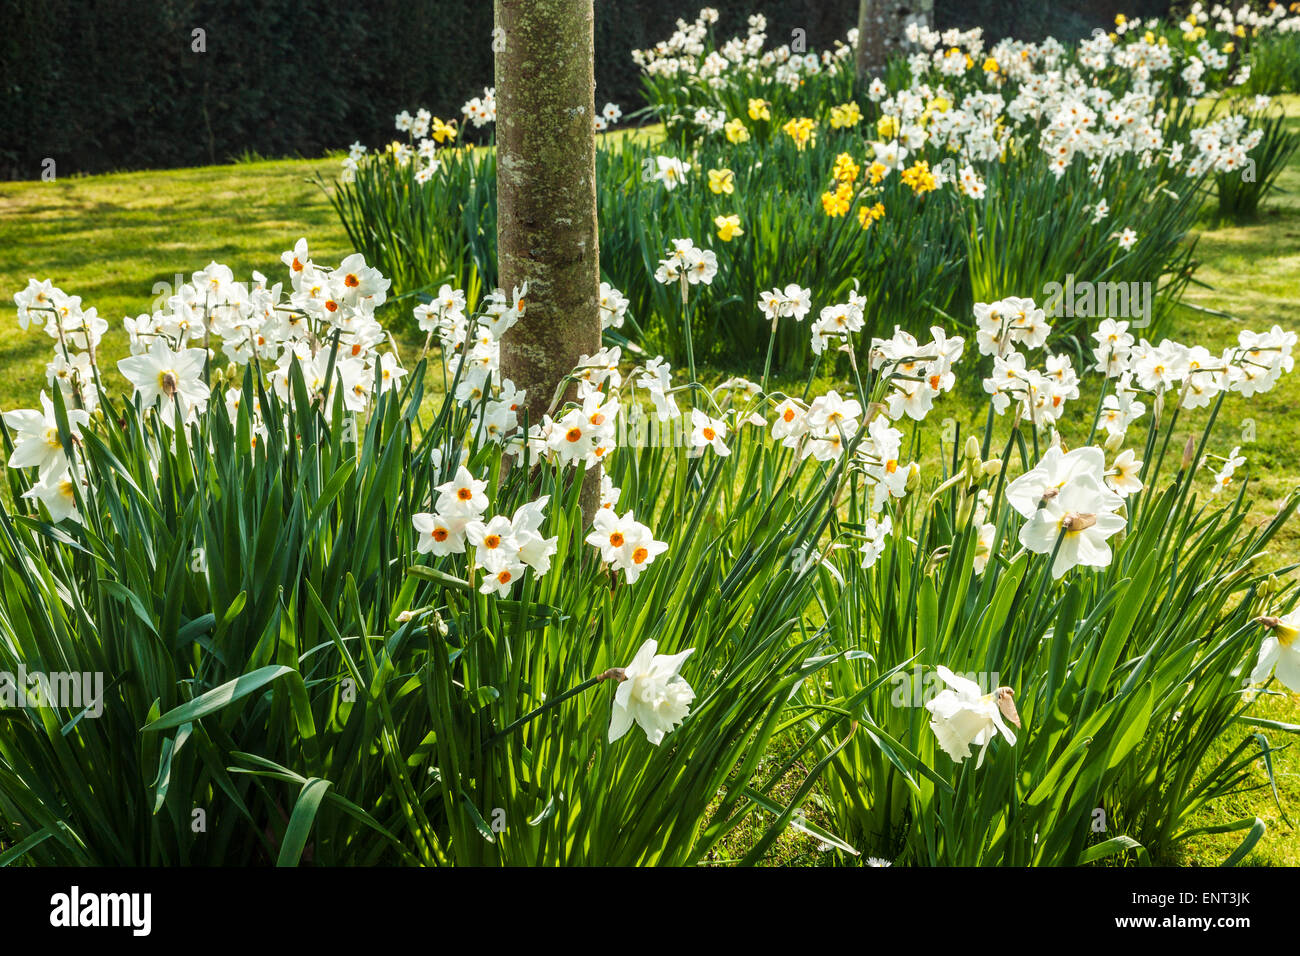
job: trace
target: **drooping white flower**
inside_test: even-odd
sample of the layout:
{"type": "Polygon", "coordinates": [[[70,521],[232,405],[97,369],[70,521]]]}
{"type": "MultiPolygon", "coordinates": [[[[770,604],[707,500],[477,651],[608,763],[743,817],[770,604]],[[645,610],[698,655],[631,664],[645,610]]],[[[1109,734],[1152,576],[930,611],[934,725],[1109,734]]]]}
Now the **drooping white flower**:
{"type": "Polygon", "coordinates": [[[1015,735],[1003,720],[1004,715],[1019,727],[1019,719],[1015,709],[1010,688],[999,688],[991,694],[983,694],[978,683],[955,674],[941,664],[937,669],[939,676],[949,686],[924,706],[933,714],[930,725],[940,745],[953,761],[960,763],[968,757],[972,745],[980,748],[976,767],[981,766],[990,743],[999,733],[1013,746],[1016,741],[1015,735]]]}
{"type": "Polygon", "coordinates": [[[52,521],[57,522],[66,518],[81,523],[81,517],[76,505],[75,486],[69,471],[58,473],[46,473],[22,496],[27,499],[38,501],[47,507],[52,521]]]}
{"type": "Polygon", "coordinates": [[[1117,493],[1124,497],[1140,492],[1144,488],[1139,476],[1144,462],[1135,459],[1135,454],[1132,449],[1126,449],[1117,456],[1112,467],[1106,474],[1106,484],[1117,493]]]}
{"type": "Polygon", "coordinates": [[[657,655],[657,641],[648,638],[641,646],[632,662],[625,667],[614,700],[607,740],[612,743],[621,738],[635,723],[641,727],[650,743],[657,746],[663,738],[684,720],[696,693],[680,674],[681,667],[694,650],[689,649],[676,655],[657,655]]]}
{"type": "Polygon", "coordinates": [[[1234,446],[1219,472],[1214,477],[1210,493],[1216,495],[1225,490],[1230,486],[1238,468],[1246,463],[1246,458],[1239,454],[1240,448],[1234,446]]]}
{"type": "Polygon", "coordinates": [[[878,521],[873,518],[866,520],[864,527],[864,534],[866,539],[859,549],[863,556],[862,561],[862,568],[870,568],[877,562],[892,532],[892,521],[887,515],[878,521]]]}

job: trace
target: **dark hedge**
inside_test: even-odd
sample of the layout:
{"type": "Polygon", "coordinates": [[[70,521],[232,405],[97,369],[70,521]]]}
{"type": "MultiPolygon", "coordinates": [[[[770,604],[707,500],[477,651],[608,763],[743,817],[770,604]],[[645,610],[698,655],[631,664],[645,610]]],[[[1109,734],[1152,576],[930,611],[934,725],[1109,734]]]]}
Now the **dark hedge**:
{"type": "MultiPolygon", "coordinates": [[[[0,178],[38,179],[47,157],[56,160],[58,174],[218,163],[244,155],[315,156],[358,140],[374,146],[393,135],[393,114],[426,106],[442,117],[459,116],[460,104],[492,83],[492,0],[366,0],[362,5],[303,0],[0,0],[0,178]],[[192,52],[195,29],[203,29],[206,52],[192,52]]],[[[597,0],[598,105],[610,99],[629,111],[639,105],[639,79],[629,52],[669,36],[678,17],[693,18],[701,2],[666,0],[597,0]]],[[[1079,35],[1110,19],[1116,9],[1154,11],[1168,4],[1086,0],[1062,3],[1031,0],[936,0],[938,26],[984,23],[992,35],[1079,35]]],[[[826,48],[856,21],[857,0],[711,0],[722,15],[722,36],[742,29],[746,15],[757,9],[768,15],[770,42],[785,42],[796,27],[805,30],[810,49],[826,48]]]]}

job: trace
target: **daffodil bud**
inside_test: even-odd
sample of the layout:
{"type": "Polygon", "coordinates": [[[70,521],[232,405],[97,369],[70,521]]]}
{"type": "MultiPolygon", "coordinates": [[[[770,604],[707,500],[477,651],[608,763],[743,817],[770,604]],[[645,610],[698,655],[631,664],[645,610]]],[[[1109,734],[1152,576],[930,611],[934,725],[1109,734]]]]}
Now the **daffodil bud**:
{"type": "Polygon", "coordinates": [[[1181,465],[1181,470],[1185,472],[1191,468],[1195,460],[1195,443],[1193,437],[1189,436],[1184,448],[1181,465]]]}
{"type": "Polygon", "coordinates": [[[991,477],[1000,473],[1002,468],[1002,460],[997,458],[984,462],[981,470],[984,477],[991,477]]]}
{"type": "Polygon", "coordinates": [[[957,527],[963,527],[969,522],[977,497],[977,490],[965,492],[961,495],[957,516],[957,527]]]}
{"type": "Polygon", "coordinates": [[[1104,448],[1112,454],[1120,450],[1124,443],[1125,439],[1125,435],[1120,431],[1115,433],[1108,433],[1104,443],[1104,448]]]}
{"type": "Polygon", "coordinates": [[[905,485],[905,490],[909,493],[914,492],[920,482],[921,474],[921,470],[918,463],[912,462],[909,466],[908,476],[905,485]]]}

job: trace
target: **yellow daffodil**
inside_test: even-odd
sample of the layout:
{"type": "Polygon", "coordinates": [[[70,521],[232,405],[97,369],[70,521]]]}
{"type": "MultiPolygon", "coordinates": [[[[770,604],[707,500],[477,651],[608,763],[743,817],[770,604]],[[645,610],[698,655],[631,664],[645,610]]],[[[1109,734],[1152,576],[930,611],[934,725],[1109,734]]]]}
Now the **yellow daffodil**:
{"type": "Polygon", "coordinates": [[[827,216],[834,218],[845,215],[848,211],[852,204],[852,187],[847,183],[841,183],[834,192],[826,192],[821,196],[823,208],[827,216]]]}
{"type": "Polygon", "coordinates": [[[1117,26],[1123,26],[1127,21],[1126,16],[1122,13],[1117,13],[1114,21],[1117,26]]]}
{"type": "Polygon", "coordinates": [[[812,134],[816,123],[810,118],[804,117],[802,118],[793,118],[782,126],[782,130],[794,141],[797,148],[802,151],[813,138],[812,134]]]}
{"type": "Polygon", "coordinates": [[[906,169],[900,174],[902,181],[911,187],[917,196],[937,189],[937,183],[927,161],[920,161],[906,169]]]}
{"type": "Polygon", "coordinates": [[[863,116],[856,102],[851,102],[831,108],[831,126],[836,129],[847,128],[857,125],[863,116]]]}
{"type": "Polygon", "coordinates": [[[718,230],[717,234],[719,239],[725,242],[729,242],[734,238],[744,234],[740,224],[740,216],[734,215],[715,217],[714,222],[718,230]]]}
{"type": "Polygon", "coordinates": [[[863,229],[869,229],[873,223],[884,218],[885,214],[885,208],[882,202],[878,202],[873,205],[860,207],[858,211],[858,219],[863,229]]]}
{"type": "Polygon", "coordinates": [[[457,130],[454,121],[451,124],[445,123],[440,119],[436,117],[432,119],[430,127],[430,137],[440,144],[455,140],[457,135],[457,130]]]}
{"type": "Polygon", "coordinates": [[[748,102],[748,114],[751,120],[758,121],[762,120],[766,121],[770,121],[771,117],[770,110],[770,103],[763,99],[750,99],[748,102]]]}
{"type": "Polygon", "coordinates": [[[838,182],[852,184],[856,181],[860,172],[860,167],[848,153],[843,153],[836,157],[833,169],[833,177],[838,182]]]}
{"type": "Polygon", "coordinates": [[[999,67],[996,59],[992,57],[987,57],[981,68],[988,73],[999,73],[999,67]]]}
{"type": "Polygon", "coordinates": [[[887,115],[881,117],[877,123],[877,132],[883,141],[889,141],[896,137],[899,129],[899,124],[897,118],[887,115]]]}
{"type": "Polygon", "coordinates": [[[724,132],[728,141],[733,144],[738,144],[743,143],[749,140],[750,136],[749,132],[740,118],[736,118],[724,124],[724,132]]]}
{"type": "Polygon", "coordinates": [[[868,168],[868,177],[871,185],[876,185],[888,174],[889,168],[878,161],[873,161],[868,168]]]}
{"type": "Polygon", "coordinates": [[[722,194],[731,195],[734,191],[734,172],[730,169],[709,169],[708,174],[708,184],[711,191],[715,194],[722,194]]]}

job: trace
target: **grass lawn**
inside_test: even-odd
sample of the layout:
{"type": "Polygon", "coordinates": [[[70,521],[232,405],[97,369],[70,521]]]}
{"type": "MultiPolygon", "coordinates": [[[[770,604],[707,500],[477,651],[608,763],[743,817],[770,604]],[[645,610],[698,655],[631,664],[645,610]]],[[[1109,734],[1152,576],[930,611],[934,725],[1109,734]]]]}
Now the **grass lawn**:
{"type": "MultiPolygon", "coordinates": [[[[342,228],[314,178],[334,179],[339,169],[338,157],[316,160],[256,161],[216,167],[67,178],[52,182],[0,183],[0,382],[0,409],[31,407],[44,383],[51,342],[37,331],[20,333],[9,297],[32,278],[45,279],[96,308],[113,328],[101,352],[108,369],[127,351],[121,318],[152,310],[155,297],[169,294],[177,272],[191,273],[214,259],[230,266],[241,280],[257,269],[276,282],[284,276],[278,254],[306,235],[317,262],[336,262],[351,251],[342,228]]],[[[1259,222],[1244,226],[1216,227],[1207,222],[1198,235],[1199,280],[1176,315],[1170,337],[1216,350],[1235,338],[1238,328],[1300,327],[1300,162],[1298,158],[1284,173],[1259,222]],[[1229,313],[1229,319],[1193,307],[1229,313]]],[[[1220,455],[1238,443],[1249,460],[1259,521],[1300,483],[1300,376],[1297,372],[1266,395],[1226,402],[1223,414],[1238,426],[1239,440],[1226,437],[1220,455]]],[[[1256,865],[1300,865],[1300,835],[1276,804],[1262,768],[1256,766],[1249,788],[1200,814],[1192,826],[1206,826],[1259,815],[1270,829],[1247,862],[1256,865]]],[[[1293,746],[1274,756],[1275,777],[1283,810],[1300,813],[1300,750],[1293,746]]],[[[1205,836],[1188,844],[1184,863],[1217,864],[1233,849],[1239,836],[1205,836]]],[[[979,395],[947,395],[933,421],[952,416],[966,428],[983,426],[979,395]]],[[[816,841],[790,830],[775,847],[774,861],[817,862],[816,841]]],[[[1285,693],[1260,702],[1259,716],[1300,725],[1300,698],[1285,693]]],[[[1271,561],[1278,566],[1300,561],[1300,527],[1292,526],[1271,561]]],[[[718,854],[719,860],[742,856],[746,834],[738,832],[718,854]]],[[[1300,97],[1285,97],[1292,129],[1300,128],[1300,97]]],[[[1293,738],[1272,730],[1265,732],[1274,746],[1284,746],[1293,738]]],[[[404,355],[419,345],[414,339],[399,340],[404,355]]],[[[1241,738],[1237,737],[1221,746],[1225,755],[1241,738]]],[[[817,818],[815,798],[808,813],[817,818]]]]}

